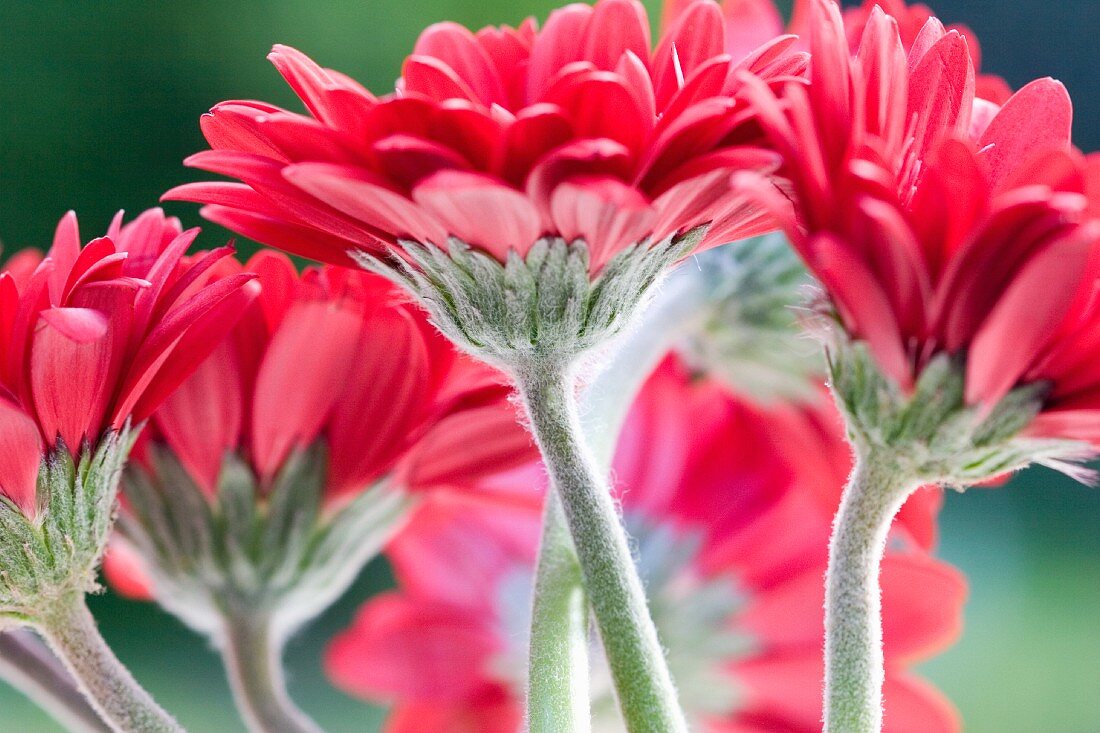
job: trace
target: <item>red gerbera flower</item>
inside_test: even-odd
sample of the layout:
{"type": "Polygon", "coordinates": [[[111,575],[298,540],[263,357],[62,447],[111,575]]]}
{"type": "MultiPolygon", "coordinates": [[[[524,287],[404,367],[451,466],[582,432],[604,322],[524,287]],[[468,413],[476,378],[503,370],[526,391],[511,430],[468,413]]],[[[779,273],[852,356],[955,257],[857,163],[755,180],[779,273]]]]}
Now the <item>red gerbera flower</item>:
{"type": "MultiPolygon", "coordinates": [[[[300,276],[287,256],[263,250],[242,266],[232,259],[222,261],[218,275],[231,278],[242,269],[256,273],[264,291],[225,340],[152,416],[151,426],[134,452],[141,471],[161,472],[159,453],[168,452],[207,498],[216,501],[227,469],[226,456],[235,456],[251,469],[259,503],[299,452],[317,444],[324,444],[324,498],[333,511],[385,478],[403,489],[471,488],[485,476],[531,460],[535,450],[507,400],[508,388],[489,370],[460,356],[394,286],[376,275],[336,267],[310,268],[300,276]],[[307,354],[308,369],[301,368],[307,354]]],[[[109,558],[108,573],[117,587],[149,594],[136,579],[144,574],[136,557],[124,546],[109,558]]],[[[166,486],[168,501],[185,487],[166,486]]]]}
{"type": "MultiPolygon", "coordinates": [[[[841,464],[824,469],[781,452],[774,436],[791,431],[789,417],[747,405],[713,381],[693,379],[675,359],[669,359],[650,379],[628,421],[616,456],[615,471],[624,517],[636,540],[638,560],[686,710],[699,730],[732,733],[775,731],[809,733],[820,730],[821,584],[831,512],[808,489],[809,483],[835,479],[847,461],[839,435],[826,428],[817,439],[841,464]]],[[[451,498],[426,504],[388,549],[400,589],[367,602],[352,626],[331,644],[327,667],[337,684],[353,694],[395,704],[386,728],[389,733],[420,731],[514,733],[521,728],[526,626],[539,520],[538,511],[451,498]]],[[[941,695],[908,671],[909,665],[939,651],[958,634],[965,583],[954,569],[900,542],[890,555],[883,572],[887,625],[888,680],[886,697],[887,733],[944,733],[960,729],[955,713],[941,695]]],[[[610,689],[599,667],[592,674],[596,730],[616,730],[610,689]]]]}
{"type": "Polygon", "coordinates": [[[806,89],[791,89],[782,103],[760,85],[754,85],[765,126],[784,153],[795,196],[794,213],[780,200],[775,207],[792,213],[785,226],[795,246],[826,289],[845,331],[852,339],[866,341],[882,370],[903,388],[909,388],[936,354],[966,356],[966,402],[990,408],[1020,384],[1050,383],[1045,407],[1087,429],[1085,434],[1068,429],[1067,421],[1042,415],[1033,427],[1047,436],[1097,437],[1098,420],[1079,411],[1090,407],[1100,374],[1088,366],[1094,348],[1098,226],[1087,214],[1087,164],[1070,143],[1071,102],[1062,85],[1047,78],[1030,83],[999,108],[973,107],[974,73],[965,38],[930,21],[906,57],[894,20],[880,11],[871,14],[856,58],[849,55],[837,7],[820,0],[813,42],[813,83],[806,89]]]}
{"type": "Polygon", "coordinates": [[[475,33],[449,22],[432,26],[421,35],[393,93],[377,98],[339,72],[323,69],[295,49],[279,46],[269,56],[309,109],[308,117],[256,102],[225,102],[203,118],[202,127],[213,150],[190,157],[187,164],[240,179],[243,183],[197,183],[174,188],[165,197],[207,203],[204,215],[245,235],[311,257],[347,264],[346,252],[355,248],[376,252],[400,238],[443,246],[451,235],[503,261],[511,250],[523,255],[543,236],[586,241],[593,273],[626,247],[645,241],[655,242],[705,223],[710,227],[699,248],[723,243],[773,228],[766,217],[731,191],[728,174],[740,170],[772,170],[778,160],[761,146],[758,130],[740,96],[742,70],[774,83],[802,73],[806,56],[791,51],[794,38],[774,38],[744,59],[727,56],[722,16],[714,3],[696,0],[652,48],[646,12],[636,0],[602,0],[593,7],[577,3],[553,12],[542,30],[529,18],[517,28],[487,28],[475,33]]]}
{"type": "Polygon", "coordinates": [[[288,257],[264,250],[242,266],[230,261],[225,269],[255,271],[265,291],[228,338],[153,416],[153,441],[167,445],[204,490],[213,494],[227,450],[246,456],[262,486],[275,478],[293,451],[323,440],[327,450],[326,494],[332,499],[368,487],[389,471],[419,441],[438,428],[446,429],[451,442],[447,451],[417,452],[429,461],[450,461],[447,467],[431,463],[414,467],[417,478],[431,474],[431,483],[474,482],[479,471],[492,471],[529,458],[530,442],[521,429],[508,430],[516,421],[505,400],[508,389],[487,370],[457,358],[454,350],[396,288],[378,276],[332,267],[307,270],[300,278],[288,257]],[[462,412],[458,426],[446,419],[454,412],[462,412]],[[309,369],[300,368],[304,354],[308,354],[309,369]]]}
{"type": "Polygon", "coordinates": [[[120,430],[129,419],[140,423],[187,377],[231,327],[259,290],[248,273],[212,280],[212,267],[233,251],[228,246],[187,261],[183,256],[199,230],[182,231],[178,221],[153,208],[124,225],[119,211],[106,235],[82,246],[75,214],[69,213],[60,221],[53,244],[44,256],[29,251],[16,255],[0,277],[0,437],[0,492],[30,517],[40,510],[35,483],[44,451],[65,450],[74,456],[99,442],[107,430],[120,430]]]}

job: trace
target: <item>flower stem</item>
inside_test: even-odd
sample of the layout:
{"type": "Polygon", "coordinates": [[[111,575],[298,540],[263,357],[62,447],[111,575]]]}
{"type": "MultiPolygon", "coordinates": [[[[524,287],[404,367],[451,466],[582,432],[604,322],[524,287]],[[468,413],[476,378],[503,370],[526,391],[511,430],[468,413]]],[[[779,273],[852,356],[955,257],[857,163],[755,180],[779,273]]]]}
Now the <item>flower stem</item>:
{"type": "Polygon", "coordinates": [[[89,702],[111,729],[119,733],[183,733],[183,728],[152,699],[117,658],[100,635],[95,621],[86,605],[83,594],[72,593],[57,599],[51,604],[47,614],[35,619],[37,628],[77,682],[89,702]]]}
{"type": "Polygon", "coordinates": [[[563,506],[557,492],[551,488],[546,501],[532,612],[527,711],[529,733],[586,733],[591,730],[588,685],[588,613],[580,570],[569,532],[563,506]]]}
{"type": "Polygon", "coordinates": [[[237,610],[225,611],[225,627],[219,642],[219,646],[238,710],[252,733],[321,733],[322,729],[294,705],[287,694],[281,658],[284,645],[283,635],[279,633],[269,617],[262,613],[250,613],[237,610]]]}
{"type": "Polygon", "coordinates": [[[580,564],[584,583],[598,626],[627,730],[631,733],[681,733],[688,730],[654,625],[648,612],[645,595],[606,481],[587,447],[582,442],[572,366],[549,358],[535,358],[515,366],[514,376],[551,479],[561,497],[580,564]]]}
{"type": "Polygon", "coordinates": [[[825,625],[826,630],[825,733],[880,733],[882,726],[882,693],[884,678],[880,570],[889,531],[894,517],[916,486],[893,461],[874,452],[857,449],[857,461],[841,501],[830,542],[827,578],[825,625]]]}
{"type": "Polygon", "coordinates": [[[14,629],[5,633],[0,633],[0,677],[21,692],[66,729],[75,733],[107,733],[111,730],[101,719],[84,697],[66,670],[37,637],[28,630],[14,629]]]}

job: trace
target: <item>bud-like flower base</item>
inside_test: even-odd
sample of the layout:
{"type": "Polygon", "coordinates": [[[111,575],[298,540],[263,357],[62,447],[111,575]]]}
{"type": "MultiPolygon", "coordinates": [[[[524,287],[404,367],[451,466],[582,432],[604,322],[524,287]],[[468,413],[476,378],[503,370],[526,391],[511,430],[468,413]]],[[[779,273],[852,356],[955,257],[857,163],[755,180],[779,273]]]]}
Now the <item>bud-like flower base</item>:
{"type": "Polygon", "coordinates": [[[828,349],[831,388],[843,414],[857,454],[887,455],[906,480],[950,486],[960,489],[1015,471],[1036,462],[1084,480],[1090,472],[1075,464],[1092,457],[1095,452],[1088,444],[1074,441],[1028,437],[1020,434],[1041,409],[1047,386],[1041,382],[1016,388],[992,408],[967,405],[964,400],[964,365],[962,360],[940,353],[924,367],[911,393],[906,394],[881,372],[865,344],[858,342],[841,342],[828,349]]]}
{"type": "Polygon", "coordinates": [[[0,619],[7,617],[18,622],[37,623],[57,599],[76,594],[80,595],[97,590],[96,574],[114,519],[119,478],[132,442],[130,430],[107,434],[94,449],[86,447],[76,462],[61,443],[42,461],[37,482],[38,513],[32,518],[5,499],[0,497],[0,619]]]}
{"type": "Polygon", "coordinates": [[[739,393],[763,401],[812,399],[825,367],[815,344],[805,338],[798,326],[798,315],[791,305],[800,301],[811,280],[804,266],[783,235],[774,233],[714,249],[700,255],[700,268],[691,273],[704,299],[703,317],[678,344],[679,350],[692,365],[720,379],[739,393]]]}
{"type": "Polygon", "coordinates": [[[216,497],[206,496],[172,454],[150,445],[152,470],[135,467],[127,472],[123,488],[130,508],[119,520],[120,531],[146,561],[157,602],[219,647],[241,712],[251,730],[290,733],[319,733],[320,729],[294,706],[286,694],[281,658],[285,642],[296,629],[325,610],[345,592],[367,562],[377,554],[407,512],[411,501],[400,492],[380,486],[364,491],[333,512],[323,505],[327,462],[323,447],[316,445],[291,457],[270,487],[260,487],[250,466],[232,453],[223,464],[216,497]]]}
{"type": "Polygon", "coordinates": [[[119,520],[119,530],[145,560],[159,602],[195,630],[216,639],[223,630],[226,607],[267,615],[287,635],[331,605],[351,584],[365,563],[376,555],[409,508],[409,499],[397,491],[379,486],[361,493],[335,512],[322,507],[326,460],[324,449],[317,445],[292,457],[267,490],[259,486],[251,468],[235,455],[228,456],[223,466],[216,498],[205,495],[174,456],[155,446],[150,446],[153,470],[131,466],[123,482],[129,510],[119,520]]]}
{"type": "Polygon", "coordinates": [[[352,254],[364,268],[387,277],[415,296],[429,313],[434,323],[455,343],[489,364],[508,369],[537,355],[567,363],[616,336],[631,322],[661,276],[694,248],[704,229],[698,228],[682,236],[672,237],[656,244],[638,243],[617,254],[595,277],[591,276],[589,250],[583,241],[568,242],[559,238],[544,238],[535,243],[524,258],[512,251],[504,264],[456,239],[450,241],[447,251],[430,244],[401,242],[401,253],[384,260],[358,251],[352,254]]]}
{"type": "MultiPolygon", "coordinates": [[[[452,238],[446,251],[432,245],[402,242],[400,252],[385,260],[360,252],[350,253],[363,267],[387,277],[417,298],[441,332],[474,356],[501,369],[513,379],[555,490],[559,492],[626,726],[630,733],[683,733],[687,728],[667,665],[606,479],[583,440],[576,401],[577,367],[582,357],[612,340],[631,324],[660,278],[695,247],[704,231],[701,227],[655,244],[640,242],[620,252],[593,277],[586,243],[551,237],[537,241],[524,257],[512,251],[503,263],[452,238]]],[[[535,722],[534,729],[572,730],[579,717],[566,698],[573,693],[570,679],[553,695],[550,684],[533,686],[530,707],[538,715],[553,710],[552,718],[535,722]]],[[[536,654],[535,675],[541,666],[536,654]]]]}

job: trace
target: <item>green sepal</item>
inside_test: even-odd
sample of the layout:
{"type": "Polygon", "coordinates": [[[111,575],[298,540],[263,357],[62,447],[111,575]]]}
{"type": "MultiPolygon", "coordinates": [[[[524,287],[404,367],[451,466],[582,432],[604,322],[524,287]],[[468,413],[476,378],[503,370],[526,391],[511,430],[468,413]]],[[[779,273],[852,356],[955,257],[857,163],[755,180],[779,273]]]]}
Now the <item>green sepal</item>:
{"type": "Polygon", "coordinates": [[[250,466],[233,452],[225,456],[215,496],[207,496],[172,454],[156,445],[150,447],[151,467],[132,466],[122,483],[130,508],[119,520],[119,530],[147,562],[158,602],[197,631],[216,639],[223,631],[225,612],[265,614],[282,633],[289,633],[330,606],[353,581],[366,562],[376,556],[411,507],[411,499],[398,490],[379,485],[364,490],[335,511],[323,506],[327,456],[321,443],[292,454],[269,486],[261,486],[250,466]]]}
{"type": "Polygon", "coordinates": [[[707,251],[697,256],[699,266],[690,273],[705,304],[698,319],[678,342],[678,349],[692,367],[721,380],[740,393],[762,402],[807,400],[814,397],[825,371],[825,364],[816,343],[806,338],[799,325],[799,305],[813,280],[783,234],[774,233],[737,242],[707,251]]]}
{"type": "Polygon", "coordinates": [[[109,431],[95,447],[85,442],[76,461],[61,441],[42,459],[37,480],[37,513],[30,518],[8,500],[0,497],[0,615],[32,622],[61,597],[97,591],[96,573],[108,540],[115,516],[119,478],[136,433],[127,427],[120,431],[109,431]]]}
{"type": "Polygon", "coordinates": [[[1024,468],[1033,463],[1048,466],[1085,482],[1092,479],[1090,471],[1075,464],[1091,458],[1095,451],[1087,444],[1075,441],[1029,437],[1023,432],[1042,408],[1049,386],[1040,382],[1017,387],[991,408],[965,403],[965,361],[962,356],[936,355],[923,368],[909,394],[881,372],[865,342],[846,341],[838,337],[827,347],[831,388],[844,415],[850,436],[861,456],[872,453],[894,456],[904,474],[917,480],[962,488],[1024,468]]]}
{"type": "Polygon", "coordinates": [[[403,241],[400,245],[405,256],[394,255],[385,259],[361,252],[351,253],[364,268],[381,274],[413,294],[427,310],[436,326],[456,343],[486,361],[506,367],[536,356],[569,362],[620,333],[640,309],[661,276],[695,247],[705,230],[703,226],[655,244],[640,242],[618,253],[594,278],[590,278],[588,246],[582,241],[567,242],[559,238],[540,238],[523,258],[512,250],[503,263],[457,239],[451,239],[446,250],[434,245],[403,241]]]}

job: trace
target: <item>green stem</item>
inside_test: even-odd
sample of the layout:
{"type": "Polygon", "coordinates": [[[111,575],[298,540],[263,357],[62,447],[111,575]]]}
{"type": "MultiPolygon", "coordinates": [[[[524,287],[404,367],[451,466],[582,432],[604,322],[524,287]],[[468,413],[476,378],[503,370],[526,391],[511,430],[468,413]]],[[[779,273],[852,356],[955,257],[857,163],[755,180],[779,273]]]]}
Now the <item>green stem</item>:
{"type": "Polygon", "coordinates": [[[872,451],[857,450],[857,462],[843,495],[836,519],[830,544],[826,589],[825,626],[826,630],[825,733],[880,733],[882,728],[882,693],[884,678],[880,569],[892,520],[916,486],[900,469],[897,463],[872,451]]]}
{"type": "Polygon", "coordinates": [[[602,639],[626,727],[630,733],[681,733],[688,730],[657,634],[647,608],[645,595],[606,481],[587,447],[582,443],[573,372],[569,365],[546,358],[536,358],[515,367],[516,383],[528,413],[533,431],[554,486],[560,493],[582,571],[583,579],[602,639]]]}
{"type": "Polygon", "coordinates": [[[528,733],[586,733],[591,730],[588,685],[588,610],[579,567],[560,497],[552,488],[547,495],[533,604],[528,681],[528,733]]]}
{"type": "Polygon", "coordinates": [[[287,692],[281,660],[284,644],[284,635],[278,632],[269,616],[263,613],[230,610],[225,612],[223,633],[219,641],[219,646],[238,710],[252,733],[321,733],[321,728],[294,705],[287,692]]]}
{"type": "Polygon", "coordinates": [[[82,594],[73,593],[58,599],[50,605],[49,614],[35,620],[37,628],[77,682],[90,704],[116,733],[183,733],[183,728],[153,700],[115,656],[101,636],[82,594]]]}
{"type": "Polygon", "coordinates": [[[27,630],[15,629],[0,634],[0,677],[32,701],[66,729],[75,733],[106,733],[110,730],[87,701],[65,669],[37,637],[27,630]]]}

